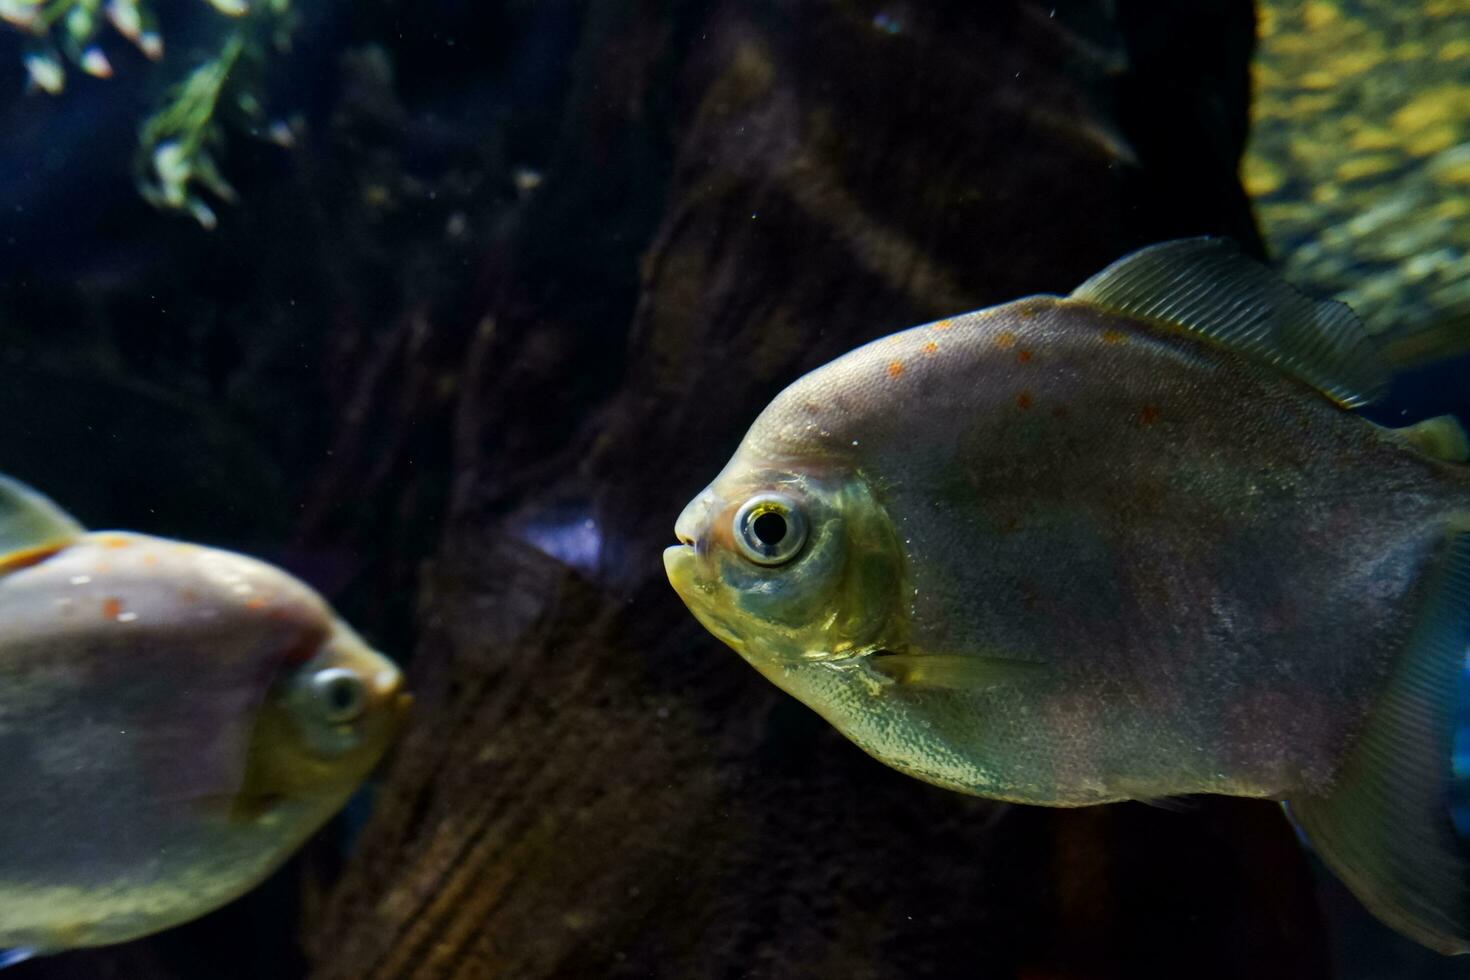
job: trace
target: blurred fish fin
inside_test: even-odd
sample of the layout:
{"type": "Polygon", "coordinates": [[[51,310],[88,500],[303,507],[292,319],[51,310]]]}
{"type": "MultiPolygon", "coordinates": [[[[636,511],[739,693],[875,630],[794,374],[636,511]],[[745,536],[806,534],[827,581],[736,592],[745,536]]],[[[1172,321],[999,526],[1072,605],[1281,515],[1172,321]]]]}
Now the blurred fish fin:
{"type": "Polygon", "coordinates": [[[973,691],[1036,678],[1045,674],[1049,667],[1034,662],[997,658],[950,655],[881,653],[867,656],[867,663],[874,669],[900,684],[973,691]]]}
{"type": "Polygon", "coordinates": [[[12,948],[8,949],[0,949],[0,969],[14,965],[30,959],[37,955],[37,951],[29,948],[12,948]]]}
{"type": "Polygon", "coordinates": [[[0,562],[7,555],[14,552],[29,552],[60,547],[85,533],[85,529],[74,519],[46,497],[16,480],[0,475],[0,562]]]}
{"type": "Polygon", "coordinates": [[[1455,462],[1465,462],[1470,459],[1470,441],[1463,426],[1453,415],[1443,415],[1426,419],[1409,426],[1387,429],[1392,433],[1425,454],[1444,461],[1455,462]]]}
{"type": "Polygon", "coordinates": [[[1279,369],[1315,387],[1345,408],[1368,404],[1387,389],[1391,374],[1367,331],[1345,303],[1312,300],[1259,263],[1240,253],[1234,242],[1225,238],[1192,238],[1150,246],[1118,260],[1079,286],[1070,298],[1203,337],[1279,369]]]}
{"type": "Polygon", "coordinates": [[[1470,641],[1470,533],[1452,534],[1426,583],[1425,602],[1406,649],[1358,740],[1352,745],[1330,791],[1324,794],[1289,798],[1288,810],[1323,860],[1373,913],[1405,935],[1444,954],[1470,953],[1470,892],[1466,860],[1453,833],[1447,799],[1456,682],[1470,641]]]}

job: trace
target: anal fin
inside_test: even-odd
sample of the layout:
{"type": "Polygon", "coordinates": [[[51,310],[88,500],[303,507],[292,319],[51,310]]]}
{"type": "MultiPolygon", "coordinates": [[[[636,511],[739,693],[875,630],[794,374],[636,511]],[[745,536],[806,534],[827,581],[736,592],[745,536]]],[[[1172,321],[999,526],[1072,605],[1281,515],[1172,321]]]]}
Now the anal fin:
{"type": "Polygon", "coordinates": [[[1447,791],[1457,682],[1470,641],[1470,532],[1451,534],[1427,580],[1421,613],[1404,651],[1357,741],[1352,744],[1330,792],[1288,799],[1289,811],[1320,856],[1369,910],[1404,935],[1444,954],[1470,953],[1470,868],[1454,835],[1448,809],[1447,791]]]}

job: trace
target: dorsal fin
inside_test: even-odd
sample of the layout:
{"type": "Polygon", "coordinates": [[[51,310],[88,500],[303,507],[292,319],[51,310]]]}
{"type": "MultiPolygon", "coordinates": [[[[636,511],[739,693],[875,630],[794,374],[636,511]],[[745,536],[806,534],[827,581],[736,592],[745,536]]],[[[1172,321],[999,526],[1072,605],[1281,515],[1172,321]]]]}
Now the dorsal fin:
{"type": "Polygon", "coordinates": [[[1391,378],[1367,332],[1346,304],[1311,299],[1261,265],[1240,253],[1233,241],[1223,238],[1191,238],[1154,245],[1128,255],[1087,280],[1072,293],[1072,298],[1128,315],[1168,325],[1207,338],[1281,370],[1313,386],[1346,408],[1370,403],[1386,389],[1391,378]]]}
{"type": "Polygon", "coordinates": [[[12,553],[35,551],[63,546],[84,534],[85,530],[77,521],[40,493],[13,479],[0,475],[0,558],[12,553]]]}

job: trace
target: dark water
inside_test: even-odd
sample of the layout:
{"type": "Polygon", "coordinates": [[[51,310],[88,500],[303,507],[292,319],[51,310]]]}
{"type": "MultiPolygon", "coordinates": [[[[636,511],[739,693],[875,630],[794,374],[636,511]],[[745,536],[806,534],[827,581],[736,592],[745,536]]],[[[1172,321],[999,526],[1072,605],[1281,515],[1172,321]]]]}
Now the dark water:
{"type": "MultiPolygon", "coordinates": [[[[698,629],[665,583],[659,557],[679,509],[726,458],[755,412],[791,379],[861,342],[920,321],[1041,291],[1063,292],[1131,248],[1187,234],[1226,234],[1290,269],[1314,229],[1306,202],[1322,177],[1288,172],[1263,203],[1296,223],[1262,222],[1236,175],[1249,132],[1254,11],[1248,2],[877,3],[310,2],[245,34],[252,52],[219,112],[217,159],[238,200],[203,193],[218,226],[148,205],[134,186],[139,125],[191,68],[217,55],[235,24],[202,3],[155,3],[168,53],[156,66],[105,28],[114,78],[91,80],[71,66],[62,96],[26,92],[20,35],[0,29],[0,298],[0,470],[44,490],[90,526],[130,528],[233,548],[273,561],[313,584],[376,646],[406,665],[419,702],[413,728],[371,787],[281,872],[239,902],[177,929],[114,949],[72,952],[14,967],[14,977],[984,976],[1025,978],[1470,976],[1381,926],[1303,852],[1273,805],[1208,799],[1177,813],[1132,804],[1075,813],[1002,807],[917,784],[872,762],[698,629]]],[[[1393,425],[1450,412],[1470,421],[1470,357],[1408,369],[1368,417],[1393,425]]],[[[1336,109],[1294,118],[1287,99],[1272,101],[1273,140],[1330,139],[1336,109]]],[[[1331,268],[1385,275],[1383,250],[1352,251],[1331,268]]],[[[1414,326],[1438,324],[1433,292],[1414,296],[1414,326]]],[[[1464,189],[1441,182],[1434,205],[1449,215],[1464,189]]],[[[1430,90],[1399,71],[1404,99],[1430,90]]],[[[1371,36],[1371,4],[1347,12],[1371,36]]],[[[1335,196],[1320,223],[1349,220],[1335,196]]],[[[1382,170],[1385,195],[1407,167],[1382,170]]]]}

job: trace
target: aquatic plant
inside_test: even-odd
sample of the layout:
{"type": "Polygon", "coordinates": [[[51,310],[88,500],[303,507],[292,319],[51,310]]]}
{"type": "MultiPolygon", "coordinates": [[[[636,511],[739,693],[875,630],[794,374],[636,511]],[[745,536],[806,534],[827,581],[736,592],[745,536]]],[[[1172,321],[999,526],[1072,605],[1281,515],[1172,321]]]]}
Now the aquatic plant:
{"type": "MultiPolygon", "coordinates": [[[[228,107],[247,119],[256,120],[262,115],[255,72],[241,71],[247,62],[263,63],[271,50],[285,50],[295,23],[288,0],[203,0],[227,21],[211,55],[167,91],[160,108],[140,126],[135,176],[141,196],[159,208],[188,213],[208,230],[217,225],[216,213],[200,192],[205,191],[228,203],[237,196],[223,175],[214,154],[223,142],[222,110],[228,107]]],[[[100,42],[104,20],[152,61],[162,61],[165,46],[154,15],[145,0],[0,0],[0,21],[28,35],[23,60],[32,90],[60,96],[65,86],[67,61],[92,77],[110,78],[114,70],[100,42]]],[[[280,143],[289,140],[289,131],[278,125],[268,131],[280,143]]]]}

